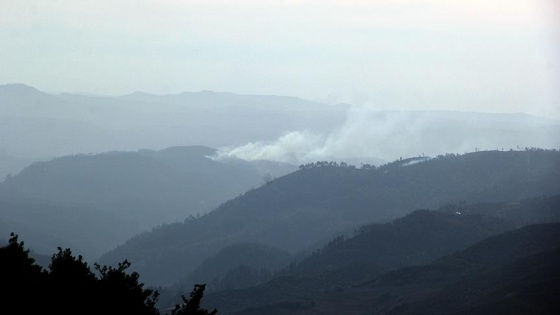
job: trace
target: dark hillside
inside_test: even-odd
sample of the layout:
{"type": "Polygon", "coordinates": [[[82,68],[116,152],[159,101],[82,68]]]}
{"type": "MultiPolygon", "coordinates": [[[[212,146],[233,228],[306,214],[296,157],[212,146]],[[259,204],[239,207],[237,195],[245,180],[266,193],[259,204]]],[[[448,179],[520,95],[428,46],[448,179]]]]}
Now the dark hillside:
{"type": "MultiPolygon", "coordinates": [[[[560,292],[560,228],[560,224],[532,225],[485,240],[457,254],[443,258],[427,266],[409,270],[404,269],[402,274],[390,274],[377,280],[380,286],[399,283],[403,286],[414,284],[429,287],[435,284],[440,287],[421,301],[407,303],[394,309],[391,314],[434,314],[452,311],[463,314],[482,312],[496,314],[512,313],[517,314],[539,312],[546,314],[553,314],[552,302],[556,301],[555,293],[560,292]]],[[[560,304],[555,303],[555,311],[560,310],[560,304]]]]}
{"type": "Polygon", "coordinates": [[[315,295],[307,298],[257,307],[234,313],[242,314],[411,314],[556,314],[560,308],[556,298],[560,288],[560,225],[555,223],[529,226],[489,238],[453,255],[444,257],[424,266],[409,267],[387,273],[359,286],[315,295]]]}
{"type": "Polygon", "coordinates": [[[334,240],[299,263],[294,263],[276,275],[275,279],[261,286],[244,290],[226,291],[209,295],[208,300],[220,306],[223,311],[232,312],[247,308],[258,308],[264,305],[283,303],[289,305],[298,305],[308,300],[317,298],[325,292],[337,292],[361,283],[366,279],[374,278],[387,271],[403,267],[428,263],[437,258],[461,250],[485,238],[528,223],[538,223],[557,222],[560,217],[560,195],[536,198],[522,201],[523,207],[509,203],[495,204],[491,207],[487,204],[472,204],[463,206],[470,208],[471,214],[452,212],[448,211],[449,205],[435,211],[419,210],[393,222],[384,224],[374,224],[360,228],[355,236],[345,239],[341,237],[334,240]],[[498,211],[501,217],[493,217],[498,211]]]}
{"type": "Polygon", "coordinates": [[[427,263],[441,256],[455,252],[487,237],[507,230],[511,225],[501,219],[476,215],[458,215],[426,210],[418,210],[402,218],[389,223],[374,225],[363,229],[361,233],[348,239],[338,238],[299,263],[292,264],[277,274],[273,280],[260,286],[243,290],[230,290],[209,295],[206,300],[219,306],[222,311],[228,313],[274,303],[297,303],[329,291],[338,291],[377,276],[385,272],[402,267],[427,263]]]}
{"type": "Polygon", "coordinates": [[[175,284],[162,290],[158,305],[164,308],[181,300],[181,296],[196,283],[206,283],[206,293],[218,291],[229,290],[251,287],[264,283],[272,279],[275,271],[280,269],[287,265],[290,261],[291,255],[272,247],[263,245],[256,243],[248,243],[244,244],[237,244],[226,247],[213,256],[207,259],[186,277],[175,284]]]}
{"type": "Polygon", "coordinates": [[[87,204],[108,207],[125,203],[166,205],[167,210],[158,214],[167,218],[183,219],[189,214],[208,211],[222,202],[238,195],[246,190],[261,184],[265,175],[274,176],[283,175],[294,169],[285,164],[283,169],[277,166],[272,172],[263,167],[248,163],[232,165],[215,161],[207,157],[215,153],[214,149],[198,146],[191,147],[174,147],[158,151],[142,150],[135,152],[108,152],[103,154],[66,156],[45,162],[34,163],[15,176],[0,184],[0,195],[13,196],[21,196],[27,199],[42,200],[54,202],[87,204]]]}
{"type": "Polygon", "coordinates": [[[169,148],[157,151],[145,150],[130,152],[108,152],[100,154],[66,156],[44,162],[34,163],[15,176],[10,177],[0,184],[0,231],[20,233],[33,249],[45,253],[53,252],[57,246],[72,247],[90,259],[97,259],[100,255],[139,233],[165,223],[180,221],[208,212],[223,202],[264,183],[265,179],[283,175],[296,169],[294,165],[262,161],[251,162],[232,160],[219,162],[207,157],[217,152],[211,148],[199,146],[169,148]]]}
{"type": "Polygon", "coordinates": [[[228,245],[249,242],[257,238],[260,243],[293,252],[306,249],[320,241],[331,239],[338,234],[368,223],[396,218],[416,209],[437,207],[451,203],[465,203],[515,201],[534,196],[560,193],[560,155],[557,151],[532,150],[504,152],[498,151],[442,156],[420,163],[404,166],[399,161],[374,169],[360,169],[338,165],[306,167],[297,172],[279,178],[228,202],[200,218],[180,224],[166,226],[134,238],[103,257],[101,261],[106,264],[113,263],[126,257],[131,260],[148,283],[159,284],[169,283],[185,276],[204,260],[228,245]]]}

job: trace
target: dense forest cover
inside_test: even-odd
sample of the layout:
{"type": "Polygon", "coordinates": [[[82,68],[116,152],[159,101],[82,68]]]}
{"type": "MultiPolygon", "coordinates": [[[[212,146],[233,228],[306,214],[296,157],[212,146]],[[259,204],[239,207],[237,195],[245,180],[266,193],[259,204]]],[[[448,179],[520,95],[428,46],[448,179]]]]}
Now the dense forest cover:
{"type": "Polygon", "coordinates": [[[216,161],[210,158],[217,150],[202,146],[169,147],[161,150],[142,150],[131,152],[116,151],[97,154],[84,154],[60,157],[49,161],[33,163],[19,173],[0,183],[0,230],[7,234],[15,229],[35,251],[47,254],[55,250],[57,246],[69,247],[79,252],[90,262],[137,234],[156,226],[202,215],[227,200],[235,197],[249,189],[262,185],[265,181],[288,173],[298,168],[293,165],[268,161],[257,161],[249,162],[241,160],[216,161]]]}
{"type": "Polygon", "coordinates": [[[445,256],[428,264],[404,268],[389,272],[351,287],[318,293],[310,297],[298,299],[288,299],[272,304],[224,313],[231,314],[376,314],[556,314],[560,308],[557,297],[560,292],[560,223],[550,224],[530,225],[513,231],[509,231],[484,240],[454,254],[445,256]]]}
{"type": "Polygon", "coordinates": [[[557,194],[560,190],[560,153],[555,150],[530,149],[525,151],[482,151],[460,155],[450,154],[429,159],[423,158],[417,163],[401,159],[378,167],[367,166],[363,168],[346,166],[339,163],[317,163],[276,179],[227,202],[205,215],[179,223],[166,225],[135,237],[103,256],[99,261],[105,264],[114,264],[126,258],[133,262],[146,283],[158,285],[169,284],[187,276],[206,259],[218,253],[221,249],[237,243],[257,242],[293,253],[315,249],[340,234],[350,232],[365,224],[390,221],[418,209],[436,209],[446,204],[508,202],[514,202],[535,196],[557,194]]]}
{"type": "MultiPolygon", "coordinates": [[[[435,211],[427,210],[419,210],[388,223],[364,226],[356,231],[356,235],[346,238],[342,236],[335,238],[325,246],[298,262],[294,262],[285,268],[277,272],[272,280],[257,287],[240,290],[229,290],[209,294],[207,300],[210,305],[216,305],[223,313],[231,313],[252,308],[258,308],[273,304],[309,306],[308,302],[312,300],[332,299],[331,294],[336,296],[335,292],[342,292],[364,283],[367,279],[375,279],[391,271],[406,267],[428,264],[444,256],[459,252],[476,243],[495,235],[531,224],[560,221],[560,194],[548,197],[541,197],[524,200],[518,203],[497,203],[493,204],[447,205],[435,211]]],[[[534,238],[531,242],[543,242],[535,245],[535,249],[551,246],[546,237],[534,238]]],[[[498,252],[490,260],[499,258],[504,252],[505,247],[498,252]]],[[[516,250],[519,245],[512,241],[514,245],[508,245],[511,250],[516,250]]],[[[347,297],[351,301],[360,304],[359,300],[347,297]]],[[[464,253],[462,257],[469,259],[468,255],[464,253]]]]}
{"type": "MultiPolygon", "coordinates": [[[[74,255],[70,249],[60,247],[50,260],[25,248],[16,235],[0,245],[0,271],[4,286],[2,297],[7,309],[25,305],[25,313],[46,311],[69,315],[86,307],[94,313],[177,314],[224,314],[414,314],[473,313],[516,314],[531,313],[556,314],[560,307],[555,298],[560,291],[560,225],[560,153],[555,150],[528,149],[524,151],[497,151],[401,159],[379,166],[368,165],[356,166],[338,162],[319,162],[302,165],[298,171],[269,181],[199,217],[190,216],[182,222],[163,225],[135,237],[105,255],[91,267],[84,257],[74,255]],[[32,297],[38,303],[26,304],[32,297]]],[[[71,214],[73,207],[63,208],[71,214]]]]}

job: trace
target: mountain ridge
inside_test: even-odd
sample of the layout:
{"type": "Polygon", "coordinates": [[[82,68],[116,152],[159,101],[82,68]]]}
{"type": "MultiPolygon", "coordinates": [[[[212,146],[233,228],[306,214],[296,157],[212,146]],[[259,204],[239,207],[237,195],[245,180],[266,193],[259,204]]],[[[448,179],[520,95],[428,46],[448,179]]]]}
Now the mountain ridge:
{"type": "Polygon", "coordinates": [[[106,265],[125,258],[143,267],[137,269],[147,282],[156,281],[160,284],[180,278],[188,273],[205,258],[214,254],[221,248],[235,243],[258,239],[263,244],[294,252],[308,249],[318,242],[325,242],[341,233],[375,221],[394,219],[416,209],[438,207],[448,203],[457,203],[462,200],[472,203],[507,201],[517,200],[538,195],[558,193],[560,189],[560,154],[555,151],[537,151],[479,152],[463,155],[450,155],[404,167],[397,161],[375,169],[359,169],[355,167],[325,166],[305,167],[296,172],[281,177],[227,202],[196,220],[158,229],[149,234],[133,238],[102,257],[101,261],[106,265]]]}
{"type": "MultiPolygon", "coordinates": [[[[90,155],[86,154],[60,157],[49,161],[33,163],[18,174],[6,178],[0,185],[0,203],[4,211],[0,211],[0,221],[10,222],[14,228],[26,221],[34,227],[33,231],[26,229],[22,234],[34,248],[49,252],[57,246],[70,246],[79,250],[87,257],[96,259],[99,255],[135,235],[159,225],[187,219],[209,211],[223,202],[265,182],[266,178],[273,178],[295,170],[296,166],[280,163],[215,161],[209,158],[216,150],[205,146],[167,148],[160,150],[116,151],[90,155]],[[52,215],[41,223],[27,215],[31,213],[41,213],[41,208],[45,208],[43,215],[52,215]],[[83,218],[87,218],[90,223],[82,232],[76,225],[84,225],[83,218]],[[57,234],[65,234],[66,241],[53,237],[57,234]],[[67,225],[60,225],[59,221],[66,221],[67,225]],[[96,230],[100,237],[94,237],[96,230]],[[89,235],[87,241],[83,235],[89,235]]],[[[8,229],[7,223],[0,227],[8,229]]]]}

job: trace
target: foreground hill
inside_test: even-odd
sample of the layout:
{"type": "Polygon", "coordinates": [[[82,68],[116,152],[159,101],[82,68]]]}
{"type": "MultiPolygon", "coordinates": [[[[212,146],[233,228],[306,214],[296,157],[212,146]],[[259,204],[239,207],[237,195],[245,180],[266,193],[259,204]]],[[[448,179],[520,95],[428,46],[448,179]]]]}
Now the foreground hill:
{"type": "Polygon", "coordinates": [[[293,253],[311,248],[340,233],[371,222],[394,219],[418,208],[435,208],[448,203],[459,203],[513,201],[544,194],[560,193],[560,153],[555,151],[533,150],[518,152],[478,152],[462,155],[449,155],[414,163],[410,161],[397,161],[378,168],[365,168],[343,167],[329,163],[318,163],[277,179],[228,202],[200,218],[182,223],[167,225],[132,239],[102,257],[101,262],[109,265],[125,258],[130,260],[143,277],[143,281],[152,284],[166,284],[184,277],[203,261],[229,245],[257,240],[262,244],[276,247],[293,253]]]}
{"type": "Polygon", "coordinates": [[[100,154],[67,156],[44,162],[34,163],[18,174],[0,183],[0,227],[8,233],[14,231],[26,238],[30,246],[35,250],[48,253],[60,246],[68,246],[93,259],[136,234],[160,224],[183,220],[209,211],[223,202],[264,183],[265,179],[283,175],[295,169],[292,165],[263,161],[248,162],[240,161],[216,161],[207,157],[215,153],[215,149],[199,146],[186,147],[173,147],[158,151],[144,150],[133,152],[111,152],[100,154]]]}
{"type": "MultiPolygon", "coordinates": [[[[463,205],[452,208],[462,208],[465,212],[449,211],[450,206],[441,207],[438,211],[418,210],[404,217],[389,223],[365,226],[360,229],[357,235],[346,239],[339,237],[300,262],[291,265],[275,275],[274,279],[260,286],[241,290],[228,290],[208,295],[207,303],[218,306],[223,313],[233,313],[248,309],[257,309],[269,314],[261,309],[305,308],[310,306],[309,301],[326,299],[325,292],[340,292],[348,290],[366,280],[375,278],[388,271],[404,267],[428,263],[442,256],[452,254],[488,237],[527,224],[554,222],[560,221],[560,195],[523,200],[520,204],[505,203],[489,205],[485,204],[463,205]]],[[[359,304],[360,300],[353,300],[349,303],[359,304]]],[[[177,302],[177,298],[167,303],[177,302]]],[[[494,259],[500,259],[500,253],[494,259]]]]}
{"type": "MultiPolygon", "coordinates": [[[[369,283],[339,292],[327,294],[314,300],[304,308],[288,310],[285,306],[279,305],[267,308],[266,314],[365,314],[450,314],[556,314],[560,308],[557,298],[560,288],[560,223],[529,226],[484,240],[463,251],[444,257],[424,266],[405,268],[391,272],[377,278],[369,283]]],[[[256,314],[253,310],[239,314],[256,314]]]]}

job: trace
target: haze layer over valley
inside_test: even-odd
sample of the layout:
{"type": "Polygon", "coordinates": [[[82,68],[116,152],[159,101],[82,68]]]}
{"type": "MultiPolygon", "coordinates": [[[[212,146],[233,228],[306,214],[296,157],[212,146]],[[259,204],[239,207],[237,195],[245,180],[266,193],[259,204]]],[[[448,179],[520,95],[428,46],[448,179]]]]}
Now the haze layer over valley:
{"type": "MultiPolygon", "coordinates": [[[[510,289],[517,292],[555,271],[539,257],[555,256],[556,244],[508,259],[504,266],[468,273],[471,284],[458,285],[458,274],[449,274],[446,281],[409,284],[391,293],[404,299],[368,302],[352,299],[356,286],[388,280],[392,287],[399,272],[407,273],[410,266],[439,270],[442,255],[468,255],[461,250],[481,251],[469,248],[493,236],[527,226],[531,233],[550,233],[550,226],[536,226],[559,221],[560,166],[557,145],[560,124],[555,120],[528,115],[443,111],[378,111],[350,105],[328,105],[291,97],[241,95],[207,92],[160,95],[135,94],[119,97],[107,97],[44,93],[24,85],[1,85],[3,132],[11,137],[1,138],[5,161],[19,160],[8,152],[15,152],[27,160],[27,167],[4,163],[5,180],[0,183],[0,232],[17,231],[32,249],[34,257],[46,267],[47,255],[58,247],[72,248],[89,261],[112,267],[126,260],[144,283],[162,292],[158,307],[164,310],[181,301],[181,295],[197,282],[207,284],[209,307],[216,304],[224,314],[263,312],[324,312],[334,315],[342,310],[330,304],[346,305],[349,315],[371,309],[407,310],[414,302],[429,310],[429,300],[443,301],[442,309],[468,309],[468,302],[453,307],[448,296],[440,291],[442,284],[454,286],[459,292],[480,286],[481,272],[489,272],[502,283],[501,272],[514,273],[525,264],[542,266],[547,274],[521,277],[510,289]],[[328,294],[332,290],[344,292],[344,302],[328,294]],[[188,145],[194,138],[217,146],[188,145]],[[424,296],[410,295],[409,290],[432,292],[424,296]],[[65,154],[77,148],[87,151],[65,154]],[[262,128],[268,132],[254,134],[262,128]]],[[[367,297],[388,294],[385,285],[368,285],[356,294],[367,297]]],[[[479,293],[484,310],[493,305],[491,296],[479,293]]],[[[536,307],[532,298],[520,302],[528,308],[536,307]]],[[[486,290],[502,290],[499,283],[486,290]]]]}
{"type": "Polygon", "coordinates": [[[219,150],[212,158],[221,159],[232,157],[247,160],[270,160],[298,165],[321,160],[333,160],[356,164],[381,164],[401,157],[422,156],[434,156],[447,153],[463,153],[477,150],[522,149],[529,147],[556,148],[558,144],[556,135],[560,133],[560,121],[523,114],[498,114],[446,111],[379,111],[369,108],[344,104],[329,105],[293,97],[256,95],[241,95],[208,91],[167,95],[156,95],[139,92],[118,97],[110,97],[44,93],[26,85],[14,84],[0,86],[0,128],[3,136],[0,140],[0,176],[15,175],[33,160],[46,160],[66,155],[100,153],[110,151],[135,151],[141,149],[159,150],[174,146],[205,145],[219,150]]]}
{"type": "Polygon", "coordinates": [[[190,0],[126,1],[122,0],[72,1],[1,0],[0,5],[0,269],[0,313],[69,314],[88,312],[99,314],[243,315],[486,314],[560,314],[560,2],[555,0],[473,1],[423,0],[278,0],[260,1],[190,0]]]}
{"type": "Polygon", "coordinates": [[[117,97],[97,97],[65,94],[51,95],[21,84],[0,86],[0,128],[3,136],[0,140],[0,160],[7,161],[23,159],[22,164],[2,163],[1,174],[16,173],[21,169],[24,161],[35,159],[48,159],[65,155],[77,154],[100,153],[108,151],[135,151],[141,149],[159,150],[174,146],[201,145],[217,148],[232,145],[239,145],[247,142],[272,140],[291,130],[305,129],[315,132],[327,132],[343,122],[345,113],[344,106],[328,106],[292,97],[258,96],[246,96],[229,93],[202,92],[160,96],[138,93],[117,97]]]}
{"type": "Polygon", "coordinates": [[[139,92],[117,97],[46,93],[22,84],[0,85],[0,115],[2,134],[0,141],[0,171],[5,179],[0,185],[0,196],[5,204],[2,227],[16,226],[38,252],[48,253],[59,244],[74,247],[90,258],[95,258],[136,234],[162,224],[179,221],[211,211],[222,203],[262,184],[293,171],[300,165],[321,161],[333,161],[357,166],[366,165],[378,166],[396,159],[412,157],[432,158],[442,154],[489,150],[521,150],[534,147],[555,149],[560,128],[558,121],[524,114],[501,114],[443,111],[379,111],[345,104],[329,105],[292,97],[209,92],[156,95],[139,92]],[[49,209],[39,221],[35,219],[41,208],[49,209]],[[78,227],[84,221],[92,222],[85,231],[78,227]],[[91,241],[93,235],[105,235],[97,241],[91,241]],[[68,229],[57,227],[60,219],[68,229]],[[58,229],[66,236],[51,234],[58,229]],[[38,159],[44,162],[30,164],[38,159]],[[45,238],[42,233],[53,235],[45,238]],[[104,227],[108,220],[112,225],[104,227]]]}

